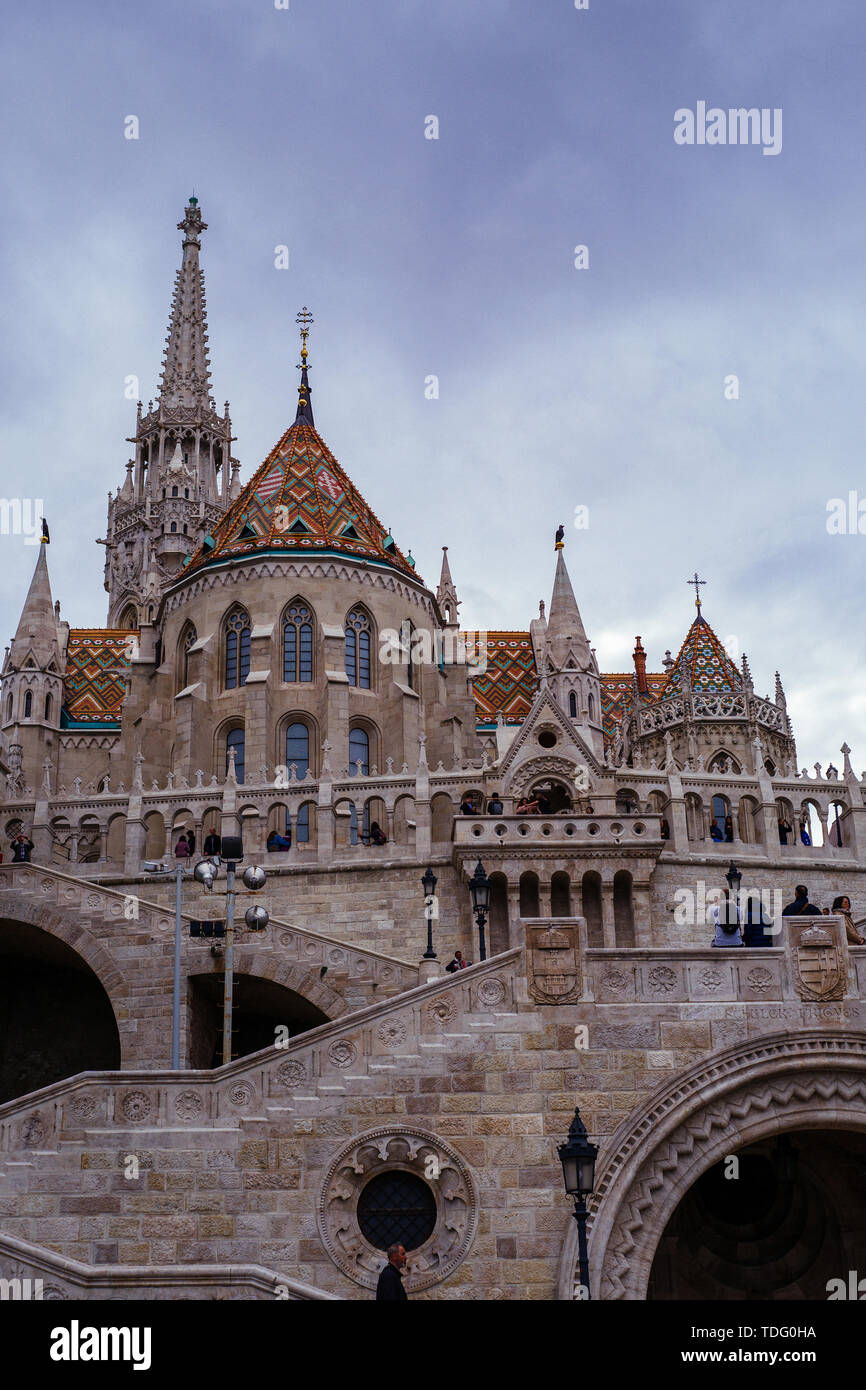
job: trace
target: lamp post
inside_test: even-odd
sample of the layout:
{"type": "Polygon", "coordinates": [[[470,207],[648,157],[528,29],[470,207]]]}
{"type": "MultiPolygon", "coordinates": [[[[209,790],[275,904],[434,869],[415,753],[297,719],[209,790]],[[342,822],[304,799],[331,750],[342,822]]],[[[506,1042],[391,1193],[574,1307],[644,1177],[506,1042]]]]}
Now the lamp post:
{"type": "Polygon", "coordinates": [[[585,1291],[585,1300],[590,1300],[588,1253],[586,1233],[587,1213],[586,1199],[594,1190],[595,1164],[599,1147],[590,1142],[578,1109],[576,1107],[566,1143],[558,1146],[558,1155],[562,1166],[565,1189],[574,1202],[574,1215],[578,1228],[578,1245],[581,1288],[585,1291]]]}
{"type": "Polygon", "coordinates": [[[717,917],[715,935],[711,946],[730,948],[744,945],[739,932],[740,918],[739,900],[742,875],[733,861],[730,861],[729,869],[725,876],[730,890],[723,909],[720,907],[716,909],[717,917]]]}
{"type": "Polygon", "coordinates": [[[469,883],[473,912],[475,916],[479,932],[479,960],[483,962],[486,958],[485,927],[489,907],[490,883],[482,864],[479,859],[474,873],[469,883]]]}
{"type": "MultiPolygon", "coordinates": [[[[226,836],[222,838],[221,857],[226,865],[226,908],[222,1060],[224,1065],[231,1060],[231,1044],[233,1001],[233,961],[234,945],[235,879],[237,866],[243,855],[242,842],[240,836],[226,836]]],[[[196,865],[194,876],[207,890],[212,890],[217,870],[211,860],[202,860],[196,865]]],[[[243,882],[248,891],[255,893],[265,886],[266,874],[260,867],[250,866],[243,872],[243,882]]],[[[262,930],[268,925],[269,915],[265,908],[258,905],[249,908],[245,914],[246,926],[252,930],[262,930]]]]}
{"type": "Polygon", "coordinates": [[[428,866],[421,880],[424,891],[425,905],[425,915],[427,923],[427,948],[422,959],[431,960],[436,960],[437,956],[433,949],[432,930],[432,925],[436,912],[437,905],[435,895],[435,888],[438,881],[430,866],[428,866]]]}

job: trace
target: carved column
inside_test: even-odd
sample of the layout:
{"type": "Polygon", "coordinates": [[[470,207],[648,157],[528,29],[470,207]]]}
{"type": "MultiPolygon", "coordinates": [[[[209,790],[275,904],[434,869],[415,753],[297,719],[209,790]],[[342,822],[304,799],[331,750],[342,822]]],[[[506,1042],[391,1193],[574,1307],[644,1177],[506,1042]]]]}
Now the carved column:
{"type": "Polygon", "coordinates": [[[605,948],[614,949],[616,945],[615,922],[613,900],[613,869],[607,866],[602,869],[601,900],[603,943],[605,948]]]}

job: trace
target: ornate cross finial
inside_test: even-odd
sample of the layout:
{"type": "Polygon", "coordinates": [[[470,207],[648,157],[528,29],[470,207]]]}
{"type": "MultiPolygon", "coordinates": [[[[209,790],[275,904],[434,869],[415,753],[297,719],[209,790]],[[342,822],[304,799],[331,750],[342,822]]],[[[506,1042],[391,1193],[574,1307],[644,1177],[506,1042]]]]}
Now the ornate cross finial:
{"type": "Polygon", "coordinates": [[[694,577],[686,582],[690,585],[695,587],[696,595],[695,604],[700,616],[701,606],[701,601],[699,591],[699,587],[705,585],[706,581],[699,579],[697,571],[695,571],[694,577]]]}
{"type": "Polygon", "coordinates": [[[312,314],[305,305],[300,312],[296,315],[296,323],[299,324],[302,343],[301,353],[302,361],[298,366],[302,368],[307,365],[307,360],[308,353],[306,343],[310,326],[314,321],[312,314]]]}

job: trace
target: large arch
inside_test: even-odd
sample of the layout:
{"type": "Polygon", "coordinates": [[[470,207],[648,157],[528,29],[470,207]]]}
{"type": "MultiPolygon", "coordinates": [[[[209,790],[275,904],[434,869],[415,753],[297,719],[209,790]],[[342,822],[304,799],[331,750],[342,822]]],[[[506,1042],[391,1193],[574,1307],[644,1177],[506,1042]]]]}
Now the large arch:
{"type": "MultiPolygon", "coordinates": [[[[286,1040],[329,1021],[325,1011],[300,992],[265,976],[236,971],[233,998],[232,1059],[242,1057],[275,1044],[280,1037],[286,1040]]],[[[223,999],[223,973],[203,972],[187,975],[188,1021],[188,1065],[194,1069],[210,1069],[222,1065],[223,999]]]]}
{"type": "MultiPolygon", "coordinates": [[[[658,1089],[622,1124],[605,1147],[590,1205],[590,1283],[596,1297],[609,1300],[645,1300],[657,1247],[680,1202],[700,1177],[723,1158],[757,1142],[792,1130],[841,1129],[866,1134],[866,1032],[804,1031],[797,1034],[777,1034],[735,1045],[698,1063],[658,1089]]],[[[571,1300],[578,1281],[576,1223],[569,1223],[561,1259],[558,1297],[571,1300]]]]}
{"type": "Polygon", "coordinates": [[[54,931],[26,920],[28,904],[22,904],[24,910],[2,920],[0,929],[0,1105],[83,1071],[120,1069],[121,1044],[114,1004],[108,989],[86,954],[90,954],[109,979],[120,978],[107,962],[101,946],[88,951],[78,923],[74,932],[54,921],[54,931]],[[75,947],[64,937],[75,938],[75,947]]]}

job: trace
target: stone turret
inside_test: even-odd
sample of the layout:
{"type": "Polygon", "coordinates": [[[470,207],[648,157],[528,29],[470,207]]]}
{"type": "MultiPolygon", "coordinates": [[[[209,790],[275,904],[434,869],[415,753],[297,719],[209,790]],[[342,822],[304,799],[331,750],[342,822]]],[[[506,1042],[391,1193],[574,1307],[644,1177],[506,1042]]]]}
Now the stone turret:
{"type": "Polygon", "coordinates": [[[25,783],[38,786],[46,754],[54,759],[63,693],[64,650],[69,628],[55,613],[47,564],[47,542],[43,540],[16,632],[4,662],[0,699],[3,735],[10,753],[11,771],[25,783]]]}
{"type": "Polygon", "coordinates": [[[200,235],[207,228],[195,197],[191,197],[178,228],[184,233],[181,266],[176,275],[158,399],[144,414],[139,401],[135,435],[128,441],[135,445],[135,458],[128,461],[123,486],[109,499],[107,536],[100,542],[106,546],[105,586],[109,594],[108,626],[138,629],[155,615],[164,585],[216,525],[230,499],[232,484],[237,484],[238,460],[231,458],[232,432],[228,401],[221,416],[212,395],[203,270],[199,266],[200,235]]]}
{"type": "Polygon", "coordinates": [[[600,758],[603,752],[600,687],[598,666],[590,647],[572,587],[561,542],[557,546],[557,558],[553,589],[546,625],[542,638],[539,621],[535,628],[535,635],[542,647],[542,659],[539,669],[553,697],[563,712],[581,731],[588,744],[600,758]]]}
{"type": "Polygon", "coordinates": [[[456,589],[451,574],[447,556],[448,546],[442,546],[443,556],[440,578],[436,593],[437,603],[447,626],[456,628],[459,624],[458,614],[459,602],[456,589]]]}

